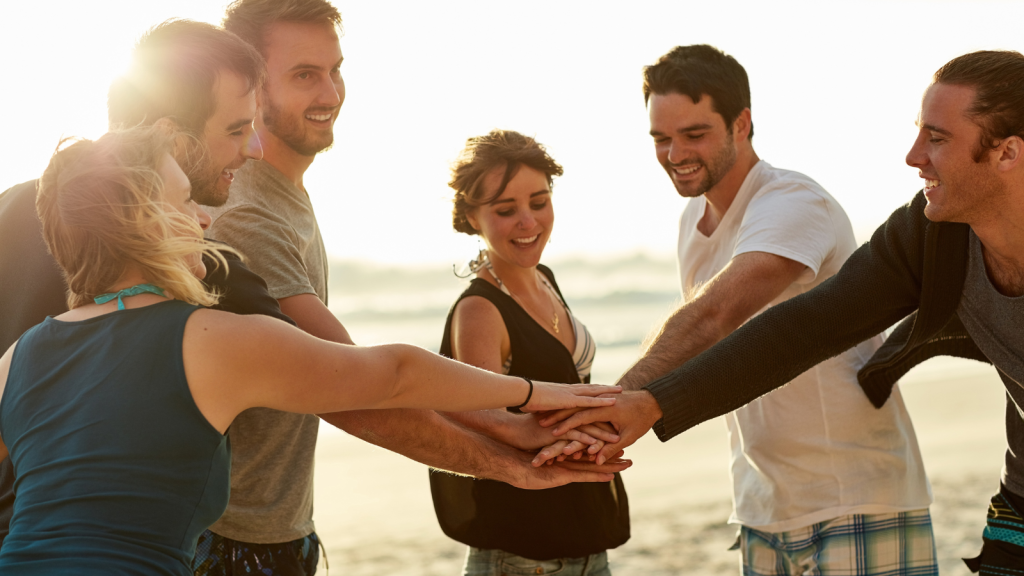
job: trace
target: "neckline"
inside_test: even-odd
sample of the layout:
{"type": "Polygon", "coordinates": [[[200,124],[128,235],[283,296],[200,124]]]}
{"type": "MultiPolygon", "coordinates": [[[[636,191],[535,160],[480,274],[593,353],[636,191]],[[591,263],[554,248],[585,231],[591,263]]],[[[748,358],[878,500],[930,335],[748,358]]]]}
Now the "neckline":
{"type": "Polygon", "coordinates": [[[699,196],[703,203],[703,208],[698,219],[693,225],[693,229],[696,233],[697,237],[710,241],[716,238],[719,230],[723,228],[727,221],[731,222],[737,212],[734,208],[737,204],[739,200],[749,194],[754,187],[752,183],[755,172],[760,173],[763,166],[770,166],[765,160],[759,159],[750,169],[745,177],[732,201],[713,232],[709,235],[704,235],[698,228],[698,224],[703,218],[710,206],[705,195],[699,196]]]}
{"type": "MultiPolygon", "coordinates": [[[[553,286],[546,275],[538,267],[534,267],[534,272],[540,276],[541,281],[545,287],[557,299],[556,308],[559,303],[565,311],[570,325],[570,329],[573,333],[573,350],[569,352],[575,362],[575,350],[579,345],[579,335],[576,329],[574,317],[571,311],[561,295],[553,286]]],[[[516,297],[512,295],[510,291],[494,271],[493,266],[489,258],[489,254],[485,254],[482,264],[497,283],[500,291],[508,296],[542,329],[557,340],[562,346],[568,350],[568,347],[556,336],[552,334],[529,313],[516,297]]],[[[557,320],[557,308],[554,316],[557,320]]]]}
{"type": "Polygon", "coordinates": [[[124,310],[116,310],[80,320],[62,320],[58,319],[54,316],[47,316],[43,322],[55,323],[55,324],[71,326],[88,324],[112,317],[136,313],[143,310],[147,310],[157,306],[164,305],[175,302],[183,302],[173,299],[163,301],[134,308],[127,308],[124,310]]]}
{"type": "MultiPolygon", "coordinates": [[[[478,282],[485,286],[490,290],[506,299],[512,304],[541,332],[556,343],[560,349],[566,353],[570,361],[575,366],[575,358],[574,351],[570,351],[562,341],[548,331],[529,314],[517,301],[493,284],[482,278],[476,277],[470,283],[478,282]]],[[[566,308],[567,314],[572,315],[570,310],[566,308]]],[[[578,346],[578,335],[574,341],[578,346]]],[[[574,325],[573,329],[575,333],[574,325]]]]}

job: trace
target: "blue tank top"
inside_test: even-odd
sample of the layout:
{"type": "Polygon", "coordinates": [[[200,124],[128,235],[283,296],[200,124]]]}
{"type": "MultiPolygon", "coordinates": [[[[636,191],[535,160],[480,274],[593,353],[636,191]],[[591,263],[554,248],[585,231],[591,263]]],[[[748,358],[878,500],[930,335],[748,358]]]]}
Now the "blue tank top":
{"type": "Polygon", "coordinates": [[[39,575],[189,575],[198,536],[224,512],[229,496],[230,451],[227,439],[210,424],[196,406],[186,380],[182,356],[183,333],[188,318],[197,307],[178,301],[170,301],[75,322],[64,322],[49,318],[23,335],[14,351],[7,383],[0,404],[0,435],[10,452],[16,474],[16,496],[10,533],[0,552],[0,574],[39,575]]]}

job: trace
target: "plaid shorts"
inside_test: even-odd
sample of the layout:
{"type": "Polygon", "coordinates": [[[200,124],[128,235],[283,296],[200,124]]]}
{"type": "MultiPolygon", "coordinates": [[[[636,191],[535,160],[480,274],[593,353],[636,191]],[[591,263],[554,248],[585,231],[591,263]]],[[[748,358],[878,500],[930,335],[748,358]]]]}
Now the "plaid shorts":
{"type": "Polygon", "coordinates": [[[1024,499],[1010,492],[1003,486],[998,494],[992,497],[987,516],[986,526],[983,533],[983,547],[980,555],[972,559],[964,559],[971,571],[988,576],[1024,576],[1024,520],[1019,511],[1023,509],[1024,499]]]}
{"type": "Polygon", "coordinates": [[[289,542],[274,544],[254,544],[235,541],[218,535],[207,530],[199,537],[193,564],[194,576],[241,576],[250,574],[260,576],[314,576],[318,564],[320,542],[315,532],[304,538],[289,542]]]}
{"type": "Polygon", "coordinates": [[[742,551],[742,572],[744,576],[820,575],[825,576],[937,576],[938,570],[931,519],[928,509],[906,512],[882,514],[856,514],[843,516],[807,527],[780,533],[766,533],[745,526],[741,527],[738,549],[742,551]]]}

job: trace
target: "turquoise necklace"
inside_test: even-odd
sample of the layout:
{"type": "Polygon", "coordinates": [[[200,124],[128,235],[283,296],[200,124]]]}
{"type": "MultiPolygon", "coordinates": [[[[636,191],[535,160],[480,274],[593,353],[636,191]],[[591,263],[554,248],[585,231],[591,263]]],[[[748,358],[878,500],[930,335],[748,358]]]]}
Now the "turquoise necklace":
{"type": "Polygon", "coordinates": [[[96,304],[104,304],[116,298],[118,303],[118,310],[126,310],[122,298],[138,295],[145,293],[152,293],[162,297],[166,297],[163,289],[151,284],[138,284],[114,293],[101,294],[93,299],[96,304]]]}

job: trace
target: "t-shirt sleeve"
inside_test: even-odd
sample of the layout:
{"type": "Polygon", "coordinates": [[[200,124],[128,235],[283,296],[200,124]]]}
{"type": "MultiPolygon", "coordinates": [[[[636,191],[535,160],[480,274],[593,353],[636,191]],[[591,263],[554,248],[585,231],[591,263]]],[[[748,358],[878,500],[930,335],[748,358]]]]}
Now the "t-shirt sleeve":
{"type": "Polygon", "coordinates": [[[837,244],[837,237],[828,198],[802,183],[773,186],[759,193],[751,200],[741,224],[733,256],[753,252],[766,252],[787,258],[806,265],[809,269],[796,281],[801,284],[812,282],[817,276],[823,263],[834,250],[837,244]]]}
{"type": "Polygon", "coordinates": [[[229,210],[218,217],[211,226],[208,232],[210,238],[226,243],[245,255],[251,270],[263,278],[272,297],[278,300],[305,293],[316,294],[302,260],[298,236],[290,225],[266,209],[251,205],[243,205],[229,210]]]}

